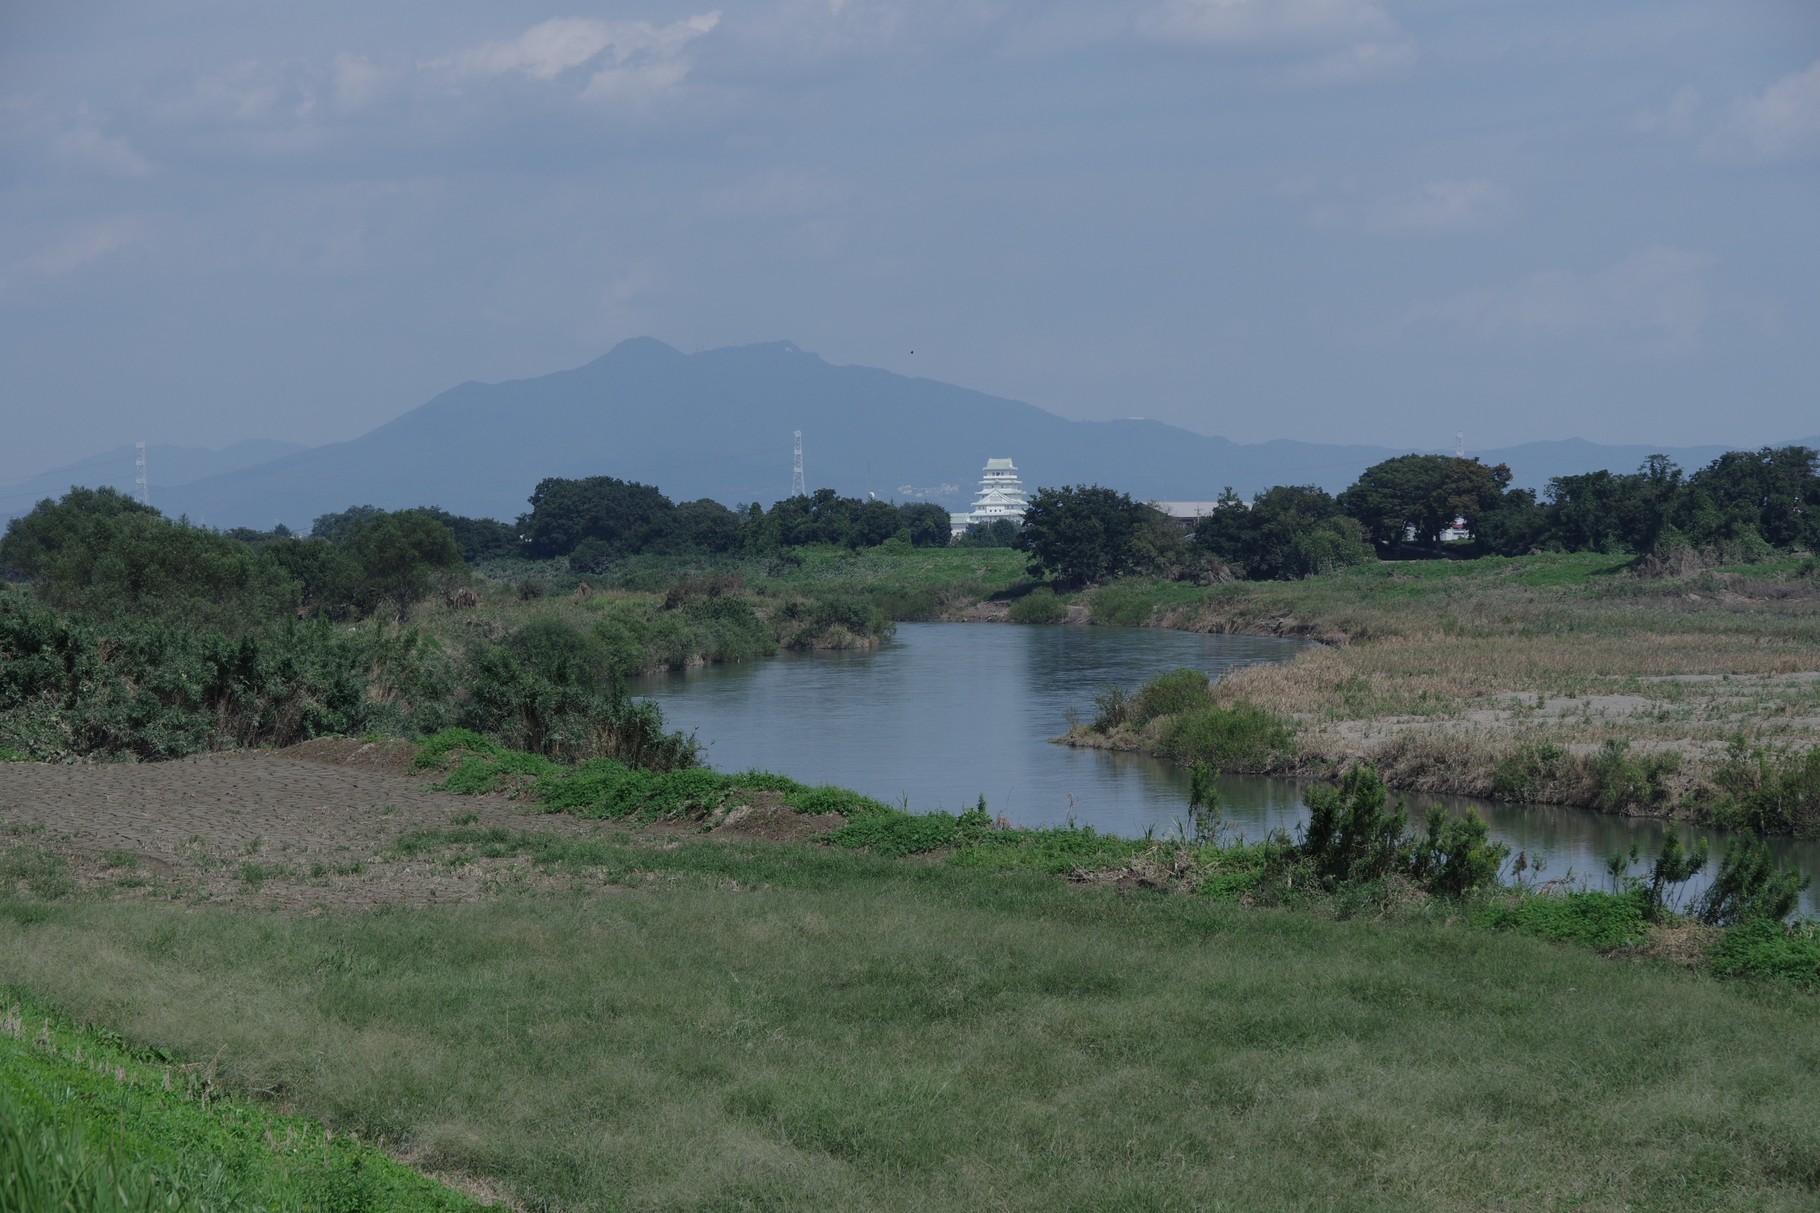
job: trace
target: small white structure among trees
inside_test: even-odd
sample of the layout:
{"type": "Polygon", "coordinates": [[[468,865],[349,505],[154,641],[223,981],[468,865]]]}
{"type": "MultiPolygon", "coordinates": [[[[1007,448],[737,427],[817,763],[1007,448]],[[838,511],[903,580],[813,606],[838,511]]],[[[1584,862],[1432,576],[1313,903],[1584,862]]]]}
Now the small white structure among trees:
{"type": "Polygon", "coordinates": [[[972,510],[950,515],[951,531],[956,536],[963,534],[970,525],[991,523],[1002,519],[1021,526],[1030,503],[1012,458],[988,458],[972,510]]]}

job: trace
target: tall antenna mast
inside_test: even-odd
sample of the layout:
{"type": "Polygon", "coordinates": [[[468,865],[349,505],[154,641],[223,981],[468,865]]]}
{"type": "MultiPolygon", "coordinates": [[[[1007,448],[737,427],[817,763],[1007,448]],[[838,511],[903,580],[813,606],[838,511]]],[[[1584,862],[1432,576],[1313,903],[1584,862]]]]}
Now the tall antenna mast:
{"type": "Polygon", "coordinates": [[[1456,453],[1459,458],[1465,458],[1466,452],[1463,430],[1456,433],[1456,442],[1457,446],[1456,453]]]}
{"type": "Polygon", "coordinates": [[[791,496],[807,496],[805,478],[802,439],[802,430],[793,430],[794,444],[794,451],[793,474],[791,496]]]}
{"type": "Polygon", "coordinates": [[[135,443],[136,455],[135,461],[136,473],[135,488],[140,503],[149,506],[149,484],[146,453],[147,445],[143,439],[135,443]]]}

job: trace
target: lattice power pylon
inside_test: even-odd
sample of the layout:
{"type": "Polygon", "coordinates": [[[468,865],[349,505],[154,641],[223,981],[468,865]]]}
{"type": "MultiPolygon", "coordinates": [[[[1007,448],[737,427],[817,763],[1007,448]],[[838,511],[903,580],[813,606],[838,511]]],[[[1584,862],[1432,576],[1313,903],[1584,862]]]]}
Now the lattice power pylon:
{"type": "Polygon", "coordinates": [[[148,445],[142,440],[135,443],[136,455],[135,461],[136,473],[135,487],[140,504],[149,505],[149,483],[146,450],[148,445]]]}
{"type": "Polygon", "coordinates": [[[802,430],[793,430],[794,444],[794,454],[791,496],[807,496],[802,441],[802,430]]]}

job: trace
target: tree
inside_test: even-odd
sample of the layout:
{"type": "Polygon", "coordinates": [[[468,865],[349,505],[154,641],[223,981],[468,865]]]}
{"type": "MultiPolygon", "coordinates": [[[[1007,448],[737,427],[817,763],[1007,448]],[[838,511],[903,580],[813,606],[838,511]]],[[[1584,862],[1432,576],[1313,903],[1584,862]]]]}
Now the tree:
{"type": "Polygon", "coordinates": [[[191,624],[214,623],[237,630],[253,621],[294,608],[299,588],[274,559],[222,534],[170,519],[110,489],[74,489],[60,502],[45,500],[24,517],[13,520],[0,543],[0,562],[29,576],[39,597],[59,609],[163,618],[191,624]]]}
{"type": "Polygon", "coordinates": [[[1771,546],[1785,550],[1799,547],[1811,550],[1820,544],[1820,453],[1800,445],[1749,452],[1735,451],[1726,453],[1689,478],[1689,490],[1710,502],[1709,512],[1732,524],[1732,530],[1746,525],[1771,546]]]}
{"type": "Polygon", "coordinates": [[[427,596],[436,586],[461,576],[465,569],[460,550],[450,530],[421,511],[406,511],[394,514],[381,514],[359,520],[338,547],[337,571],[342,598],[363,615],[371,612],[383,602],[391,602],[402,620],[411,605],[427,596]]]}
{"type": "Polygon", "coordinates": [[[897,508],[900,526],[908,532],[912,546],[923,547],[947,546],[951,540],[949,513],[942,506],[927,502],[901,504],[897,508]]]}
{"type": "Polygon", "coordinates": [[[1016,548],[1019,531],[1018,524],[1007,518],[997,518],[987,522],[969,524],[961,536],[954,541],[956,546],[986,548],[1016,548]]]}
{"type": "Polygon", "coordinates": [[[1341,510],[1361,523],[1370,539],[1382,547],[1393,548],[1403,543],[1405,534],[1412,531],[1416,540],[1438,550],[1442,532],[1460,517],[1476,531],[1480,516],[1498,507],[1512,474],[1505,464],[1487,466],[1477,460],[1450,456],[1413,454],[1388,459],[1367,469],[1355,484],[1343,492],[1338,500],[1341,510]]]}
{"type": "Polygon", "coordinates": [[[1148,506],[1134,502],[1127,494],[1095,485],[1042,488],[1031,498],[1015,546],[1029,555],[1029,572],[1079,584],[1105,580],[1133,571],[1141,554],[1135,542],[1146,515],[1157,513],[1148,506]]]}
{"type": "Polygon", "coordinates": [[[1250,580],[1291,579],[1325,573],[1375,558],[1358,521],[1341,515],[1335,498],[1315,486],[1277,486],[1259,495],[1248,507],[1228,487],[1212,512],[1198,521],[1193,537],[1197,547],[1222,561],[1250,580]]]}
{"type": "Polygon", "coordinates": [[[1683,491],[1681,469],[1659,453],[1648,458],[1635,474],[1619,475],[1603,470],[1552,479],[1547,486],[1550,541],[1567,551],[1613,551],[1650,552],[1669,525],[1683,491]]]}
{"type": "Polygon", "coordinates": [[[507,558],[523,555],[524,546],[516,527],[491,518],[475,518],[456,515],[436,506],[415,511],[448,528],[455,540],[465,561],[471,565],[484,560],[507,558]]]}
{"type": "Polygon", "coordinates": [[[530,498],[531,512],[519,519],[518,529],[526,538],[529,554],[541,558],[569,555],[585,539],[599,539],[614,556],[642,552],[654,534],[660,531],[674,505],[657,488],[604,475],[579,479],[547,478],[539,483],[530,498]]]}

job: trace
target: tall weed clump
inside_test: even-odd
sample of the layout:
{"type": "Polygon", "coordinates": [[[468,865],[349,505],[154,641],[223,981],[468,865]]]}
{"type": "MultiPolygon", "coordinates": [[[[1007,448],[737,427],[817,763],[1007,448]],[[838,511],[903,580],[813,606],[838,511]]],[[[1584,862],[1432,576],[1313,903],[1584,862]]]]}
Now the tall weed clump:
{"type": "Polygon", "coordinates": [[[1293,726],[1265,709],[1240,700],[1229,707],[1210,704],[1166,718],[1162,727],[1160,751],[1167,759],[1184,764],[1205,763],[1218,770],[1233,772],[1267,772],[1282,769],[1293,761],[1297,748],[1293,726]]]}
{"type": "Polygon", "coordinates": [[[1509,848],[1489,841],[1487,824],[1473,812],[1454,819],[1436,809],[1429,814],[1423,834],[1410,834],[1406,806],[1400,801],[1392,806],[1383,780],[1371,766],[1358,766],[1347,772],[1338,784],[1313,787],[1303,796],[1310,813],[1299,844],[1281,850],[1281,862],[1303,865],[1331,891],[1374,886],[1393,879],[1407,880],[1433,895],[1456,899],[1494,885],[1509,848]]]}
{"type": "Polygon", "coordinates": [[[466,728],[495,737],[507,747],[542,756],[570,760],[598,757],[618,758],[635,767],[669,770],[693,766],[699,759],[693,738],[665,730],[661,710],[654,704],[627,696],[611,646],[556,615],[531,619],[498,644],[474,641],[467,656],[464,682],[467,698],[461,721],[466,728]]]}
{"type": "Polygon", "coordinates": [[[1763,746],[1750,746],[1741,739],[1733,739],[1725,761],[1711,773],[1712,794],[1703,811],[1703,819],[1721,827],[1752,830],[1765,834],[1792,834],[1799,837],[1820,836],[1820,745],[1801,750],[1776,750],[1763,746]]]}

